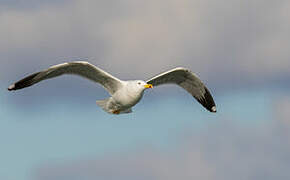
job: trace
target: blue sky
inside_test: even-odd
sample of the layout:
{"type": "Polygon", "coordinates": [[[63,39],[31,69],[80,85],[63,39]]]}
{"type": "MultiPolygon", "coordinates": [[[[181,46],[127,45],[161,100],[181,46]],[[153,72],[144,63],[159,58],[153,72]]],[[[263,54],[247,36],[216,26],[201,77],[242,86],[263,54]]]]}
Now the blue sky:
{"type": "Polygon", "coordinates": [[[1,140],[3,144],[1,150],[1,176],[6,179],[80,179],[84,178],[93,179],[102,177],[106,179],[119,177],[125,179],[145,178],[149,175],[153,179],[164,179],[172,173],[172,177],[177,177],[183,173],[186,179],[195,176],[204,179],[213,179],[206,176],[207,172],[217,179],[230,178],[235,176],[235,172],[243,178],[255,179],[265,173],[270,177],[278,179],[282,172],[284,177],[289,177],[288,171],[283,171],[280,166],[290,165],[287,158],[290,147],[287,138],[289,138],[289,122],[286,115],[289,107],[289,93],[283,90],[258,89],[260,90],[236,91],[227,95],[217,94],[216,98],[220,111],[216,114],[208,113],[199,104],[195,103],[184,94],[171,93],[171,98],[164,96],[158,99],[148,97],[151,93],[147,93],[143,102],[137,105],[133,114],[122,116],[111,116],[100,110],[92,103],[85,104],[78,102],[63,101],[59,102],[41,103],[37,107],[33,106],[26,107],[24,112],[18,105],[10,105],[4,101],[1,124],[1,140]],[[284,101],[284,97],[288,97],[285,109],[280,112],[274,107],[284,101]],[[143,160],[148,155],[148,161],[154,165],[163,164],[165,169],[159,169],[159,166],[149,168],[143,160]],[[171,163],[178,163],[176,172],[169,165],[170,172],[165,173],[167,160],[171,163]],[[193,156],[191,164],[183,159],[193,156]],[[258,153],[267,154],[266,157],[260,157],[258,153]],[[234,168],[230,173],[226,170],[230,167],[234,168]],[[179,166],[185,166],[185,170],[181,170],[179,166]],[[199,168],[190,170],[191,166],[199,168]],[[186,155],[182,153],[191,153],[186,155]]]}
{"type": "Polygon", "coordinates": [[[151,180],[190,179],[195,178],[204,180],[223,179],[289,179],[290,160],[288,154],[290,148],[288,111],[290,107],[289,80],[290,75],[289,2],[226,0],[217,1],[209,0],[170,0],[165,2],[161,0],[133,1],[76,0],[72,1],[36,1],[0,1],[0,51],[1,55],[0,80],[1,85],[0,118],[0,179],[48,180],[97,179],[142,179],[151,180]],[[211,91],[217,104],[218,114],[213,114],[208,112],[183,90],[172,85],[155,88],[146,92],[142,101],[133,109],[134,113],[120,116],[108,115],[95,105],[95,100],[109,96],[100,86],[78,77],[67,76],[47,81],[26,89],[11,93],[6,90],[9,84],[27,75],[56,64],[73,60],[86,60],[122,79],[147,79],[161,72],[177,66],[187,67],[199,75],[211,91]]]}

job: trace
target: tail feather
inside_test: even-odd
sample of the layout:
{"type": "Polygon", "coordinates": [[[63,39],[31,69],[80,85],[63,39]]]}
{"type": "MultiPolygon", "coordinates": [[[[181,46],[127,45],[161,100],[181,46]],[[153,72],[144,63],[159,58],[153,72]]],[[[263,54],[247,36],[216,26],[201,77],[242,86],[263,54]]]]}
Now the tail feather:
{"type": "Polygon", "coordinates": [[[109,105],[110,98],[102,100],[98,100],[97,99],[96,104],[100,107],[105,111],[108,113],[112,114],[113,113],[112,110],[109,105]]]}
{"type": "MultiPolygon", "coordinates": [[[[114,114],[114,110],[117,110],[113,107],[115,106],[111,104],[110,101],[111,99],[109,98],[107,99],[102,100],[98,100],[97,99],[96,104],[99,106],[105,111],[108,113],[113,114],[114,114]]],[[[123,110],[121,110],[118,114],[132,113],[132,109],[130,107],[129,109],[123,110]]]]}
{"type": "Polygon", "coordinates": [[[109,111],[108,107],[107,103],[108,105],[109,98],[107,99],[101,100],[97,100],[96,103],[97,105],[101,107],[101,108],[107,112],[109,111]]]}

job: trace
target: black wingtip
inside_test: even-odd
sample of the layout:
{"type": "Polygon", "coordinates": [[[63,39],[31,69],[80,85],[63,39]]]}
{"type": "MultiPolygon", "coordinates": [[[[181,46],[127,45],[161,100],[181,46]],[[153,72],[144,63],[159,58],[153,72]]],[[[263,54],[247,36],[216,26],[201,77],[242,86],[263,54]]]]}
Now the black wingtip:
{"type": "Polygon", "coordinates": [[[23,79],[13,84],[8,87],[8,91],[13,91],[27,87],[33,85],[35,83],[34,80],[34,79],[40,72],[36,73],[35,73],[26,77],[23,79]]]}
{"type": "Polygon", "coordinates": [[[205,86],[205,91],[204,98],[198,99],[199,103],[200,103],[209,111],[215,113],[217,112],[217,109],[214,101],[213,98],[210,93],[208,89],[205,86]]]}

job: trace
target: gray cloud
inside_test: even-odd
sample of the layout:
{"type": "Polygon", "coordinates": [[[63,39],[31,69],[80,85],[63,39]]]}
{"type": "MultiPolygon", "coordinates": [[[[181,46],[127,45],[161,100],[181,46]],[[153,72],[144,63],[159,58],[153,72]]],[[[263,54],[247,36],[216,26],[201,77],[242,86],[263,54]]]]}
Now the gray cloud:
{"type": "Polygon", "coordinates": [[[29,11],[34,10],[45,7],[46,6],[51,6],[55,5],[59,6],[64,4],[64,3],[68,1],[69,0],[44,0],[40,1],[36,0],[1,0],[0,3],[0,10],[3,11],[8,10],[25,11],[29,11]]]}
{"type": "MultiPolygon", "coordinates": [[[[44,6],[28,11],[6,9],[1,12],[0,19],[1,24],[0,33],[0,51],[2,55],[1,77],[5,79],[12,76],[19,77],[25,73],[35,71],[53,64],[76,59],[86,59],[122,78],[141,78],[145,79],[164,70],[177,66],[186,66],[201,75],[203,79],[224,85],[230,82],[238,84],[245,81],[262,81],[268,78],[282,77],[289,75],[290,57],[289,49],[290,45],[288,33],[290,29],[288,8],[290,4],[287,0],[273,3],[269,1],[257,1],[223,0],[218,2],[211,0],[206,1],[198,0],[191,1],[183,0],[173,0],[165,2],[160,0],[136,1],[98,1],[84,0],[67,2],[63,5],[44,6]],[[19,62],[26,62],[24,66],[19,66],[19,62]]],[[[29,4],[34,4],[32,0],[29,4]]]]}
{"type": "Polygon", "coordinates": [[[275,102],[273,108],[278,104],[283,106],[274,110],[272,121],[263,124],[265,126],[246,127],[236,124],[234,120],[228,118],[218,119],[219,123],[211,126],[208,129],[198,133],[192,133],[190,127],[182,133],[177,144],[170,149],[157,149],[153,147],[140,147],[130,152],[108,155],[103,158],[95,158],[60,164],[48,164],[44,165],[38,169],[35,176],[37,180],[56,180],[60,179],[64,180],[73,178],[78,179],[124,179],[128,180],[135,179],[158,180],[190,179],[213,180],[223,180],[234,179],[241,180],[245,179],[252,180],[257,180],[290,179],[289,169],[290,163],[289,155],[290,147],[289,139],[290,137],[288,111],[290,105],[288,101],[281,98],[275,102]]]}

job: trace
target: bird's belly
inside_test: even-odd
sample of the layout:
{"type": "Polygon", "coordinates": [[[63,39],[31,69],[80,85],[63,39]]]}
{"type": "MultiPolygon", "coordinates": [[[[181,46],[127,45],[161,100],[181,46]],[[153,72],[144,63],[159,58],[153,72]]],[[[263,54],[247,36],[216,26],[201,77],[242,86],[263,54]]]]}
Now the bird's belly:
{"type": "Polygon", "coordinates": [[[134,97],[132,97],[128,95],[118,95],[113,97],[116,103],[116,105],[117,103],[119,107],[120,105],[120,109],[127,109],[137,104],[140,100],[142,96],[134,97]]]}

